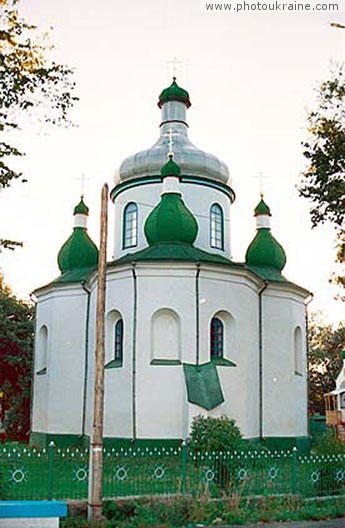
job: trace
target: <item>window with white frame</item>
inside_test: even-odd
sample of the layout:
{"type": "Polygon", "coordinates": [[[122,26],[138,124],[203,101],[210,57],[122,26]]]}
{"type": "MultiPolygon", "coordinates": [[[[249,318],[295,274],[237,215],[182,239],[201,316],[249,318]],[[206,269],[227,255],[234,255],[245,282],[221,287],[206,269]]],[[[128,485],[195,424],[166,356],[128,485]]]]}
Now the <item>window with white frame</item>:
{"type": "Polygon", "coordinates": [[[210,243],[211,247],[219,249],[224,249],[224,224],[223,211],[220,205],[215,203],[211,206],[210,213],[210,243]]]}
{"type": "Polygon", "coordinates": [[[123,215],[123,248],[128,248],[137,246],[138,242],[138,208],[136,203],[132,202],[126,205],[123,215]]]}

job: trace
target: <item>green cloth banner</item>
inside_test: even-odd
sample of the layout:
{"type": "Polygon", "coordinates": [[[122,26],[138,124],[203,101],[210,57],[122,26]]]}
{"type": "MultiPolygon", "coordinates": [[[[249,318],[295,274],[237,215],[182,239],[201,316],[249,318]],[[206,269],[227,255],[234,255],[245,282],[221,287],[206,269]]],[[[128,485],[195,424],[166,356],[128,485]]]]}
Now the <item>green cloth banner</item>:
{"type": "Polygon", "coordinates": [[[201,407],[207,410],[211,410],[224,402],[224,399],[216,367],[213,363],[209,362],[201,365],[183,364],[185,378],[187,390],[188,401],[201,407]]]}

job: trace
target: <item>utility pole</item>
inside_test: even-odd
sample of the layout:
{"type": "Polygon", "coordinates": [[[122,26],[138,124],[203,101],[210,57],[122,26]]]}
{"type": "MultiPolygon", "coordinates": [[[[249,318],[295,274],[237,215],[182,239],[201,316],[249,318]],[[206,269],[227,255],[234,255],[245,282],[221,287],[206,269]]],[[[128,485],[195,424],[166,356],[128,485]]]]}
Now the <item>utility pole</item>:
{"type": "Polygon", "coordinates": [[[89,521],[99,522],[102,518],[102,480],[103,458],[103,426],[104,404],[104,354],[105,333],[104,324],[106,281],[107,226],[108,218],[108,185],[104,184],[102,188],[101,201],[100,245],[98,268],[97,308],[96,317],[96,338],[95,361],[94,392],[94,399],[93,422],[90,447],[89,468],[88,516],[89,521]]]}

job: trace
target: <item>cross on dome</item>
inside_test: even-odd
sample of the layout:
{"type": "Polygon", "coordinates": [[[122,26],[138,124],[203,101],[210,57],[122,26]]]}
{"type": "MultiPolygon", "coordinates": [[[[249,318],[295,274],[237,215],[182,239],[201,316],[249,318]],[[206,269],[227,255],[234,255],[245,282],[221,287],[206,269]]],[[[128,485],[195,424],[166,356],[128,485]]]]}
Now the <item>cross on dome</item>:
{"type": "Polygon", "coordinates": [[[172,60],[168,61],[167,62],[168,65],[172,65],[173,80],[175,81],[176,80],[177,72],[177,65],[180,64],[181,66],[182,62],[182,61],[177,59],[177,58],[175,55],[172,60]]]}
{"type": "Polygon", "coordinates": [[[80,177],[77,177],[73,179],[80,182],[80,193],[81,199],[83,199],[85,192],[85,182],[90,180],[91,179],[87,177],[86,178],[85,173],[82,173],[80,177]]]}

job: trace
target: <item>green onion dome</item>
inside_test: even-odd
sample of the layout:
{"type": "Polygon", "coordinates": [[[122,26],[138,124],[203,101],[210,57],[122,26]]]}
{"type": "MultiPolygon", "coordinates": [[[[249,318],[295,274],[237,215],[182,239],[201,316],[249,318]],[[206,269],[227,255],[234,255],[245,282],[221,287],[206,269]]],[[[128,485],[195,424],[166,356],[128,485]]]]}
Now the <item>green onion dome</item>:
{"type": "Polygon", "coordinates": [[[162,177],[169,176],[174,176],[178,177],[180,175],[181,171],[180,167],[174,162],[172,153],[171,155],[170,153],[168,162],[162,167],[160,172],[162,177]]]}
{"type": "Polygon", "coordinates": [[[263,215],[267,215],[271,216],[270,208],[269,207],[265,202],[263,199],[263,195],[261,195],[261,199],[259,203],[256,207],[254,211],[254,216],[263,215]]]}
{"type": "Polygon", "coordinates": [[[74,208],[74,215],[76,215],[76,224],[71,235],[61,248],[58,254],[58,266],[62,274],[72,270],[96,266],[98,262],[98,251],[97,247],[87,233],[86,224],[86,218],[89,210],[81,198],[81,202],[74,208]],[[79,215],[85,215],[84,219],[79,215]]]}
{"type": "Polygon", "coordinates": [[[247,250],[246,255],[246,263],[251,266],[264,267],[274,268],[280,272],[284,267],[286,263],[286,255],[283,248],[273,236],[270,229],[270,218],[271,214],[270,209],[263,199],[263,195],[261,193],[261,199],[254,211],[254,215],[256,216],[257,228],[257,233],[247,250]]]}
{"type": "Polygon", "coordinates": [[[83,200],[83,196],[81,196],[81,199],[79,203],[74,209],[74,215],[79,214],[81,214],[88,215],[89,211],[89,209],[83,200]]]}
{"type": "Polygon", "coordinates": [[[169,101],[176,101],[183,102],[188,109],[191,105],[188,92],[179,86],[176,82],[176,77],[173,77],[173,81],[171,85],[167,88],[162,91],[159,97],[158,107],[162,108],[163,104],[169,101]]]}
{"type": "Polygon", "coordinates": [[[198,225],[196,220],[181,198],[181,194],[178,190],[178,179],[182,169],[174,162],[172,153],[170,154],[168,162],[161,168],[161,174],[163,178],[163,189],[160,202],[151,212],[147,218],[145,223],[144,230],[147,240],[150,245],[158,243],[167,242],[185,243],[192,245],[196,238],[198,231],[198,225]],[[170,180],[170,185],[164,185],[170,180]]]}
{"type": "Polygon", "coordinates": [[[281,271],[284,267],[286,263],[286,255],[283,248],[272,235],[270,228],[259,228],[255,237],[249,246],[246,253],[246,263],[251,266],[270,267],[281,271]]]}

